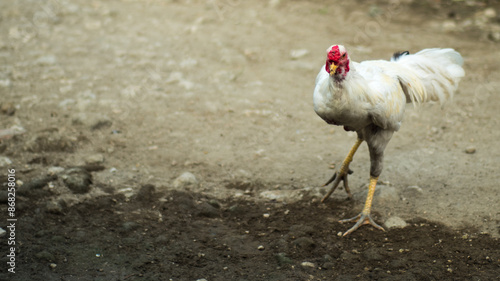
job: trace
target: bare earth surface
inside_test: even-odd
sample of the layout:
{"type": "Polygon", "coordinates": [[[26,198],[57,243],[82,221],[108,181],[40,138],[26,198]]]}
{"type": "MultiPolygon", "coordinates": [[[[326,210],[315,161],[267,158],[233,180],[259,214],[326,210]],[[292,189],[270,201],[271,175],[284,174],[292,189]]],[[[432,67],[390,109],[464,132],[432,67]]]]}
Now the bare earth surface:
{"type": "Polygon", "coordinates": [[[486,5],[473,1],[422,1],[418,5],[409,1],[265,1],[107,1],[25,0],[0,2],[0,161],[2,189],[0,193],[0,227],[7,232],[1,237],[0,280],[496,280],[500,271],[500,194],[497,187],[500,181],[500,99],[499,3],[486,5]],[[312,110],[314,80],[325,59],[325,49],[333,43],[345,45],[353,60],[388,59],[394,51],[408,50],[413,53],[428,47],[452,47],[464,55],[466,75],[453,101],[441,109],[439,105],[409,106],[401,131],[397,132],[386,150],[384,168],[372,210],[376,221],[387,226],[385,233],[366,225],[344,239],[338,235],[351,227],[337,221],[357,214],[363,206],[369,175],[369,155],[364,144],[355,155],[349,182],[355,199],[347,200],[344,190],[337,190],[325,205],[318,202],[329,188],[321,186],[338,167],[357,136],[325,123],[312,110]],[[9,246],[7,176],[9,168],[16,170],[16,274],[7,273],[9,246]],[[391,228],[390,221],[406,221],[406,228],[391,228]]]}

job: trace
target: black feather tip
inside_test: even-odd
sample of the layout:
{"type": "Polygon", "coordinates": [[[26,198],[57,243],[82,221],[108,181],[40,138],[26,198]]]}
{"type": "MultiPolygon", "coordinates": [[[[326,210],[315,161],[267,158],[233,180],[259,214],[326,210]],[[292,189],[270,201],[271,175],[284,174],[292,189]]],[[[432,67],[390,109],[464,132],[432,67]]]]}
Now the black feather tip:
{"type": "Polygon", "coordinates": [[[397,61],[400,57],[405,56],[410,54],[409,51],[399,51],[394,53],[391,59],[394,61],[397,61]]]}

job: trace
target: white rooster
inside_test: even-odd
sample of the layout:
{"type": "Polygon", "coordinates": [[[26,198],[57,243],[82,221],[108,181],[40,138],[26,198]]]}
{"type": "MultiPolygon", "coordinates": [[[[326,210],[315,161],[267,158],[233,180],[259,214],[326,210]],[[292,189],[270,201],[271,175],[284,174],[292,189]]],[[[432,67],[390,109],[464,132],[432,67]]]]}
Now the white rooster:
{"type": "Polygon", "coordinates": [[[314,108],[317,114],[329,124],[344,126],[344,130],[357,132],[358,139],[346,157],[339,171],[324,186],[333,182],[333,186],[324,197],[321,202],[327,199],[342,181],[349,196],[352,197],[347,182],[347,176],[350,172],[349,165],[357,149],[363,141],[367,142],[371,161],[369,189],[364,208],[361,213],[353,218],[344,220],[340,222],[356,221],[355,225],[346,232],[344,236],[350,234],[364,224],[370,224],[379,229],[384,229],[374,222],[370,215],[371,206],[378,178],[382,171],[384,151],[394,132],[399,130],[404,114],[406,102],[417,104],[429,101],[438,101],[442,104],[452,97],[464,72],[462,66],[463,60],[460,54],[452,49],[425,49],[415,54],[404,52],[395,53],[390,61],[382,60],[365,61],[360,63],[351,62],[344,46],[340,45],[333,45],[327,49],[327,60],[317,76],[314,94],[314,108]]]}

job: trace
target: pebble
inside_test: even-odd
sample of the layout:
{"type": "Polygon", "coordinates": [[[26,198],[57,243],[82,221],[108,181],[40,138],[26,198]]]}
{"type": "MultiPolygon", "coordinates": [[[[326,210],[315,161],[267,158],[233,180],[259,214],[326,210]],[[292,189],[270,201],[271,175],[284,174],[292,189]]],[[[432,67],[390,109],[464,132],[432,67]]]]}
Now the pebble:
{"type": "Polygon", "coordinates": [[[57,266],[57,264],[53,263],[52,262],[49,266],[50,268],[55,269],[57,266]]]}
{"type": "Polygon", "coordinates": [[[0,167],[5,167],[12,164],[13,163],[8,157],[0,156],[0,167]]]}
{"type": "Polygon", "coordinates": [[[316,267],[314,263],[305,261],[306,262],[302,262],[301,265],[303,267],[307,267],[314,268],[316,267]]]}
{"type": "Polygon", "coordinates": [[[476,148],[472,146],[470,146],[466,148],[465,151],[467,154],[474,154],[476,152],[476,148]]]}
{"type": "Polygon", "coordinates": [[[6,231],[2,228],[0,228],[0,237],[2,237],[6,235],[6,231]]]}
{"type": "Polygon", "coordinates": [[[389,229],[394,228],[403,228],[407,226],[407,225],[406,221],[399,217],[395,216],[389,218],[385,221],[384,226],[389,229]]]}
{"type": "Polygon", "coordinates": [[[94,154],[86,156],[84,160],[86,164],[100,164],[104,162],[104,155],[100,154],[94,154]]]}
{"type": "Polygon", "coordinates": [[[256,248],[260,251],[262,251],[266,248],[262,245],[260,245],[256,248]]]}
{"type": "Polygon", "coordinates": [[[65,169],[63,167],[54,166],[50,167],[47,171],[47,174],[50,175],[56,175],[62,173],[65,169]]]}
{"type": "Polygon", "coordinates": [[[286,201],[292,203],[290,202],[295,202],[300,200],[304,197],[301,190],[268,190],[260,193],[260,197],[270,200],[281,202],[286,201]]]}
{"type": "Polygon", "coordinates": [[[193,187],[197,187],[198,185],[198,181],[194,174],[193,174],[189,172],[185,172],[182,174],[174,180],[173,184],[174,188],[181,189],[179,188],[193,187]]]}

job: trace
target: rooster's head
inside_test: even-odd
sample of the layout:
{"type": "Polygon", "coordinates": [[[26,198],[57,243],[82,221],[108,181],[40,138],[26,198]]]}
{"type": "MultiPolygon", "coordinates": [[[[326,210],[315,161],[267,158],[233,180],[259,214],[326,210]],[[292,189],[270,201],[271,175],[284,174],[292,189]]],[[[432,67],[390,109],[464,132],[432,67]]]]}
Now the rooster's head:
{"type": "Polygon", "coordinates": [[[334,76],[338,79],[342,79],[346,76],[349,71],[349,59],[348,55],[344,46],[340,45],[331,45],[327,50],[327,58],[325,66],[325,70],[333,77],[334,76]]]}

